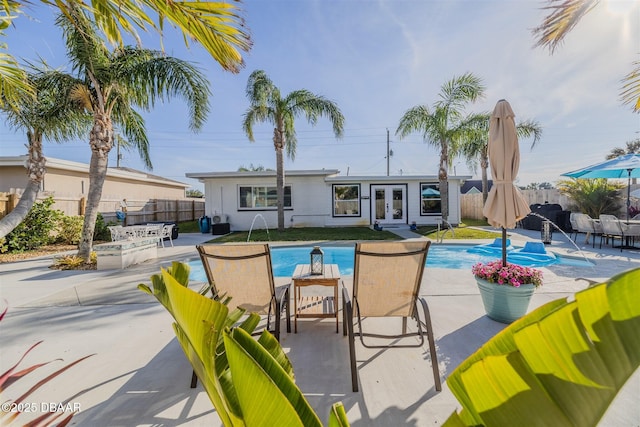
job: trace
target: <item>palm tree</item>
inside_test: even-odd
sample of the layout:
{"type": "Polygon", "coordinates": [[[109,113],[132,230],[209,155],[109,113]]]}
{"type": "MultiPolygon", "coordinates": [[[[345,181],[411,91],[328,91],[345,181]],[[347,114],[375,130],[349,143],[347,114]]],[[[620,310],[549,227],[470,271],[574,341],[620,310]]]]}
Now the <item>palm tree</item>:
{"type": "Polygon", "coordinates": [[[11,107],[8,102],[0,103],[0,109],[6,116],[6,121],[12,128],[26,131],[27,140],[27,158],[26,165],[28,182],[15,208],[0,221],[0,238],[4,237],[9,233],[24,219],[35,202],[46,172],[46,160],[43,155],[42,144],[43,138],[61,142],[74,138],[78,138],[90,128],[90,117],[82,114],[65,102],[65,98],[56,88],[46,89],[42,87],[40,74],[27,74],[29,85],[35,92],[35,98],[26,92],[21,92],[14,97],[11,107]]]}
{"type": "Polygon", "coordinates": [[[244,116],[243,129],[251,142],[254,142],[253,125],[260,122],[267,122],[274,125],[273,141],[276,154],[276,170],[278,231],[284,231],[284,164],[283,153],[285,149],[290,159],[294,160],[297,142],[294,120],[299,114],[304,114],[310,124],[315,125],[319,117],[325,116],[331,121],[336,138],[341,138],[345,119],[335,103],[323,97],[312,93],[304,89],[293,91],[283,98],[279,90],[262,70],[253,71],[248,80],[246,92],[250,105],[244,116]]]}
{"type": "MultiPolygon", "coordinates": [[[[544,19],[541,25],[533,29],[533,34],[537,39],[536,46],[545,47],[549,48],[552,54],[555,50],[559,46],[570,31],[577,25],[580,20],[600,2],[600,0],[547,0],[548,5],[543,8],[551,11],[544,19]]],[[[631,105],[634,112],[640,112],[640,61],[633,61],[633,70],[624,77],[620,95],[621,99],[625,105],[631,105]]]]}
{"type": "MultiPolygon", "coordinates": [[[[467,123],[470,124],[468,132],[460,148],[460,154],[465,157],[472,168],[479,162],[481,170],[482,184],[483,204],[488,196],[488,175],[487,170],[489,166],[488,151],[488,140],[490,113],[485,113],[467,119],[467,123]]],[[[533,136],[532,149],[540,139],[542,134],[542,128],[538,122],[531,120],[526,120],[516,125],[516,131],[519,138],[528,138],[533,136]]]]}
{"type": "Polygon", "coordinates": [[[624,148],[617,147],[611,150],[609,154],[606,157],[606,159],[613,159],[620,156],[627,154],[640,154],[640,138],[637,138],[634,140],[626,142],[626,147],[624,148]]]}
{"type": "Polygon", "coordinates": [[[440,149],[440,158],[438,175],[442,209],[442,220],[448,222],[449,207],[448,194],[448,170],[471,126],[478,118],[474,116],[463,118],[463,108],[469,103],[475,101],[483,96],[484,88],[481,79],[470,73],[466,73],[447,82],[441,87],[440,100],[434,103],[432,109],[425,105],[416,106],[406,111],[399,124],[395,134],[402,138],[413,132],[420,131],[426,142],[440,149]]]}
{"type": "Polygon", "coordinates": [[[89,172],[90,182],[82,234],[78,255],[88,263],[92,248],[92,241],[98,209],[108,165],[108,155],[114,144],[114,126],[118,125],[118,131],[144,154],[148,146],[144,121],[133,106],[149,111],[157,100],[180,96],[186,100],[190,111],[190,129],[195,132],[203,125],[208,109],[208,83],[205,76],[194,66],[185,61],[165,56],[160,52],[143,49],[126,47],[111,52],[97,34],[96,29],[82,10],[73,9],[71,15],[61,14],[56,23],[63,29],[70,62],[76,75],[70,75],[57,71],[49,71],[46,75],[51,86],[61,88],[80,109],[92,115],[93,123],[89,136],[89,142],[92,153],[89,172]]]}
{"type": "MultiPolygon", "coordinates": [[[[129,0],[106,0],[87,2],[79,0],[58,1],[40,0],[44,4],[54,5],[60,9],[62,13],[69,16],[76,8],[81,8],[93,15],[93,21],[112,43],[122,45],[122,31],[131,34],[138,39],[136,28],[146,30],[152,28],[162,33],[165,20],[176,27],[183,33],[185,43],[194,40],[201,44],[224,69],[236,73],[244,65],[240,51],[248,52],[252,44],[248,33],[244,25],[244,20],[236,3],[230,2],[185,1],[181,2],[168,2],[164,0],[144,0],[140,2],[129,0]],[[153,18],[155,13],[159,22],[153,18]]],[[[33,90],[29,87],[25,72],[8,52],[8,46],[4,43],[0,43],[0,105],[5,102],[12,106],[21,93],[33,95],[33,90]]],[[[23,12],[23,8],[30,3],[11,0],[4,0],[0,6],[0,36],[23,12]]]]}

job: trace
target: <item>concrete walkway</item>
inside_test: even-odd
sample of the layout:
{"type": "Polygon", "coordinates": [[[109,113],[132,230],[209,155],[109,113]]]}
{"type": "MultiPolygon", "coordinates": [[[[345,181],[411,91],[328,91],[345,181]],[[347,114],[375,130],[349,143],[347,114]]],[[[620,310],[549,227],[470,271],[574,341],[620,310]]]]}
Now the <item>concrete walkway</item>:
{"type": "MultiPolygon", "coordinates": [[[[159,259],[122,270],[90,271],[60,271],[48,269],[52,259],[46,258],[0,265],[0,296],[8,302],[9,312],[0,324],[2,343],[0,350],[0,372],[17,362],[33,343],[43,340],[21,363],[23,367],[60,357],[69,362],[86,355],[93,355],[52,381],[27,400],[41,410],[43,403],[68,401],[80,409],[71,425],[94,427],[165,426],[215,426],[221,423],[201,386],[189,389],[191,369],[174,336],[170,317],[153,298],[137,290],[137,283],[149,283],[149,277],[174,260],[198,259],[194,245],[210,240],[212,235],[181,234],[172,248],[159,249],[159,259]]],[[[459,405],[445,384],[441,393],[435,393],[427,349],[368,350],[357,344],[360,393],[351,392],[347,339],[335,332],[335,324],[329,319],[300,319],[298,334],[283,334],[282,343],[295,368],[296,381],[318,414],[326,422],[330,405],[342,400],[352,426],[440,425],[459,405]]],[[[486,318],[475,283],[469,271],[427,268],[421,292],[429,302],[435,333],[442,380],[468,356],[506,326],[486,318]]],[[[640,252],[605,248],[595,249],[581,243],[576,246],[555,234],[550,249],[563,255],[588,258],[596,264],[593,268],[557,267],[544,268],[545,285],[534,294],[530,309],[554,299],[569,296],[588,285],[578,277],[604,279],[619,271],[640,266],[640,252]]],[[[640,411],[637,398],[640,393],[640,376],[637,372],[614,402],[600,426],[640,426],[640,411]]],[[[3,395],[3,400],[13,398],[29,384],[64,365],[56,361],[20,381],[3,395]]],[[[539,234],[517,229],[510,234],[513,244],[520,247],[527,240],[539,240],[539,234]]],[[[350,286],[351,277],[344,277],[346,285],[350,286]]]]}

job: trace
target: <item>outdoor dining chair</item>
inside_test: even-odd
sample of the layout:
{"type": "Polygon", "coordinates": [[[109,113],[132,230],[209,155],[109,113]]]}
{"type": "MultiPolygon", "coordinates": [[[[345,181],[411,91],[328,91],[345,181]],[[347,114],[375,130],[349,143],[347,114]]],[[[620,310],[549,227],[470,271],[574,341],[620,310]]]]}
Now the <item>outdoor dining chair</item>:
{"type": "Polygon", "coordinates": [[[602,240],[606,239],[607,244],[610,237],[612,241],[612,247],[614,247],[616,237],[622,241],[620,247],[621,253],[624,246],[624,237],[625,237],[618,218],[613,215],[601,214],[599,218],[602,228],[602,232],[600,244],[600,248],[602,245],[602,240]]]}
{"type": "Polygon", "coordinates": [[[355,245],[353,285],[351,296],[343,283],[343,334],[348,336],[353,392],[358,391],[358,379],[355,350],[355,335],[358,335],[363,346],[369,348],[413,347],[422,347],[426,334],[428,342],[436,391],[441,391],[441,385],[433,332],[428,306],[424,298],[418,296],[430,241],[416,241],[414,242],[362,242],[355,245]],[[363,318],[376,318],[402,318],[402,333],[393,335],[363,331],[363,318]],[[401,342],[393,344],[380,345],[365,341],[365,337],[386,339],[401,342]],[[416,321],[415,331],[407,332],[407,317],[416,321]],[[400,338],[417,337],[417,344],[415,338],[410,344],[400,338]],[[357,321],[358,330],[354,333],[354,321],[357,321]],[[422,310],[422,318],[420,318],[420,306],[422,310]]]}
{"type": "Polygon", "coordinates": [[[595,249],[595,244],[596,236],[602,235],[601,225],[590,217],[589,215],[581,213],[572,213],[573,219],[576,225],[574,241],[575,242],[577,238],[578,233],[586,233],[586,243],[588,243],[588,238],[593,236],[592,245],[595,249]]]}
{"type": "Polygon", "coordinates": [[[164,240],[168,238],[172,248],[174,245],[173,246],[172,236],[174,224],[166,224],[161,226],[162,227],[159,232],[159,242],[162,246],[164,249],[164,240]]]}

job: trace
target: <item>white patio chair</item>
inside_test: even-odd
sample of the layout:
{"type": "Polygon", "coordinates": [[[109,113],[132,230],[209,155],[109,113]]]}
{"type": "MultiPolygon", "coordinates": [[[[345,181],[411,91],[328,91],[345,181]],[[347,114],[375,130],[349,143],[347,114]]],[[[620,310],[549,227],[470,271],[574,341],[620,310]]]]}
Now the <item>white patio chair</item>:
{"type": "Polygon", "coordinates": [[[164,242],[165,238],[168,238],[172,247],[174,246],[172,240],[172,232],[174,225],[172,224],[167,224],[162,226],[160,233],[159,239],[162,246],[164,249],[164,242]]]}
{"type": "Polygon", "coordinates": [[[575,242],[578,233],[586,233],[585,243],[589,244],[588,243],[590,236],[593,236],[592,246],[595,247],[595,236],[603,234],[599,223],[586,214],[580,213],[572,213],[572,215],[576,224],[576,236],[574,239],[575,242]]]}
{"type": "Polygon", "coordinates": [[[600,243],[600,247],[602,246],[602,242],[603,238],[606,238],[606,242],[610,237],[612,240],[612,247],[615,247],[615,239],[618,238],[621,240],[620,250],[622,251],[624,244],[624,240],[625,236],[622,229],[620,222],[618,218],[612,215],[601,214],[599,218],[602,229],[601,239],[600,243]]]}
{"type": "Polygon", "coordinates": [[[145,233],[145,237],[152,237],[157,239],[157,245],[160,246],[160,245],[163,240],[161,237],[162,227],[164,227],[160,224],[147,224],[146,227],[145,233]]]}
{"type": "Polygon", "coordinates": [[[633,242],[632,245],[635,245],[635,239],[640,236],[640,224],[629,224],[624,221],[620,221],[620,225],[625,238],[626,239],[632,239],[633,242]]]}
{"type": "Polygon", "coordinates": [[[125,234],[124,236],[123,227],[119,225],[117,226],[108,226],[111,236],[111,241],[117,241],[126,239],[126,238],[125,234]]]}

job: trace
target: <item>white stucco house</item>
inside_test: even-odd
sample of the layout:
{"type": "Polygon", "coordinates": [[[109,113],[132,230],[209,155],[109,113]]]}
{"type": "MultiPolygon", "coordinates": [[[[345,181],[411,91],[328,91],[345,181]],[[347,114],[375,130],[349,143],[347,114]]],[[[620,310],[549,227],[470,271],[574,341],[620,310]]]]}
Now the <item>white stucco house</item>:
{"type": "MultiPolygon", "coordinates": [[[[371,226],[377,221],[381,226],[408,225],[414,222],[418,225],[435,225],[442,221],[438,179],[436,175],[368,176],[345,176],[333,169],[316,170],[290,170],[285,172],[285,227],[371,226]]],[[[255,220],[254,228],[264,228],[265,221],[269,228],[277,228],[276,195],[276,171],[249,171],[245,172],[220,172],[186,173],[187,177],[197,179],[204,184],[206,215],[212,218],[213,223],[228,223],[231,231],[249,230],[255,220]]],[[[449,222],[454,225],[460,223],[460,186],[471,176],[449,176],[449,222]]]]}

